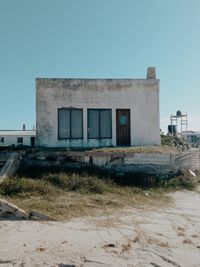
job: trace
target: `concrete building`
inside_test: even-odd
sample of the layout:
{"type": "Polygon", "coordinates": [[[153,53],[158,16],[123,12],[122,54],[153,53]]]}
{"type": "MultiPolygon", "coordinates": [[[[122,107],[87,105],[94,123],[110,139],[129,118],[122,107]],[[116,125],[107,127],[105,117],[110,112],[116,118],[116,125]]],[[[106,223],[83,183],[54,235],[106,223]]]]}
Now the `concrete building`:
{"type": "Polygon", "coordinates": [[[81,148],[86,147],[123,146],[133,146],[160,145],[159,105],[159,81],[156,77],[154,66],[147,69],[147,75],[146,79],[68,79],[36,78],[36,145],[43,147],[77,147],[81,148]]]}
{"type": "Polygon", "coordinates": [[[34,130],[0,130],[0,147],[3,146],[29,146],[34,147],[35,145],[35,139],[36,131],[34,130]]]}
{"type": "Polygon", "coordinates": [[[200,145],[200,131],[187,131],[186,133],[186,131],[182,133],[182,137],[183,135],[187,141],[191,146],[195,147],[199,147],[200,145]]]}

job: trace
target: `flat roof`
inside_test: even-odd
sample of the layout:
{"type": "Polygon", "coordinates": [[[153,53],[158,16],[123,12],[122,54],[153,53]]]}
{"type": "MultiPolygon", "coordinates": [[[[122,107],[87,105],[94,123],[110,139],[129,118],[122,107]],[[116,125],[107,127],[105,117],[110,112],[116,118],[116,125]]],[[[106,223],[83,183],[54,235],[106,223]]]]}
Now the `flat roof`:
{"type": "Polygon", "coordinates": [[[36,135],[36,131],[34,130],[0,130],[0,136],[34,136],[36,135]]]}
{"type": "Polygon", "coordinates": [[[82,82],[97,82],[101,81],[110,82],[116,82],[125,81],[129,82],[134,81],[138,82],[151,81],[157,81],[161,80],[156,78],[157,79],[150,78],[152,79],[142,78],[107,78],[78,78],[80,77],[74,78],[66,78],[44,77],[36,77],[35,79],[36,81],[55,82],[64,82],[62,81],[71,82],[75,82],[73,81],[82,82]]]}

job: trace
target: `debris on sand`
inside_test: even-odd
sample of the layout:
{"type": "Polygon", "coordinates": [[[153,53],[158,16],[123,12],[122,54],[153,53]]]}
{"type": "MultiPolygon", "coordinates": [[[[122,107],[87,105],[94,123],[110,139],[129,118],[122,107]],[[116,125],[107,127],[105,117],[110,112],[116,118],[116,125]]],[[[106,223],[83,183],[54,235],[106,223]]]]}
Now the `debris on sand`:
{"type": "Polygon", "coordinates": [[[41,220],[48,221],[56,221],[58,220],[54,218],[40,212],[35,210],[33,210],[29,213],[28,213],[22,209],[21,209],[13,204],[5,200],[0,198],[0,217],[6,217],[20,219],[26,220],[31,219],[41,220]]]}
{"type": "Polygon", "coordinates": [[[29,219],[29,214],[23,210],[14,205],[15,204],[10,203],[7,201],[3,199],[0,199],[0,217],[13,217],[19,219],[29,219]]]}

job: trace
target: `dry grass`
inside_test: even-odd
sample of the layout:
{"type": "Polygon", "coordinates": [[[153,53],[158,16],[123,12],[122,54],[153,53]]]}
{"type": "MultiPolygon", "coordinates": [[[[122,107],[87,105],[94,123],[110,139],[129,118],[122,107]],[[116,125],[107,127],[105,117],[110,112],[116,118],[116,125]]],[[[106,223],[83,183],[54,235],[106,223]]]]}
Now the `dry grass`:
{"type": "Polygon", "coordinates": [[[126,206],[137,207],[147,205],[159,206],[165,204],[169,201],[167,197],[159,194],[148,197],[143,193],[136,194],[128,192],[123,192],[119,193],[109,193],[101,195],[99,194],[82,194],[75,192],[61,192],[60,196],[56,195],[52,196],[28,196],[30,197],[16,195],[11,197],[7,196],[3,196],[4,198],[25,210],[28,211],[35,209],[41,212],[43,212],[50,216],[55,217],[61,220],[66,219],[70,219],[75,217],[99,215],[106,215],[111,213],[116,210],[116,208],[120,209],[126,206]]]}
{"type": "Polygon", "coordinates": [[[177,147],[168,146],[166,145],[163,145],[159,146],[147,146],[141,147],[143,146],[127,147],[121,147],[111,148],[113,147],[107,148],[101,148],[92,150],[92,152],[102,152],[119,153],[142,153],[149,154],[153,153],[158,154],[176,154],[180,153],[180,149],[179,151],[177,147]]]}
{"type": "Polygon", "coordinates": [[[129,239],[128,242],[124,244],[121,245],[121,253],[123,253],[128,252],[131,248],[131,242],[129,239]]]}
{"type": "Polygon", "coordinates": [[[193,180],[188,178],[185,174],[173,179],[161,183],[156,187],[144,189],[134,186],[117,185],[112,181],[107,178],[100,178],[96,176],[85,173],[80,174],[74,173],[56,173],[52,174],[47,174],[37,178],[30,178],[16,177],[7,179],[1,184],[0,191],[0,196],[15,204],[28,212],[33,209],[46,213],[46,214],[59,219],[69,219],[74,217],[78,217],[86,215],[95,215],[99,214],[103,215],[124,207],[140,207],[151,208],[165,205],[169,203],[169,199],[165,193],[170,191],[179,190],[183,188],[192,189],[194,188],[193,180]]]}
{"type": "Polygon", "coordinates": [[[106,214],[113,211],[117,208],[122,208],[126,206],[131,206],[150,205],[162,205],[166,203],[167,197],[160,191],[151,192],[132,186],[120,186],[115,184],[110,181],[100,179],[97,177],[80,174],[76,174],[72,175],[60,173],[61,174],[50,174],[45,176],[41,179],[23,178],[18,177],[6,179],[2,184],[0,190],[0,195],[4,198],[27,211],[34,209],[45,213],[53,217],[56,217],[60,219],[67,219],[87,215],[106,214]]]}

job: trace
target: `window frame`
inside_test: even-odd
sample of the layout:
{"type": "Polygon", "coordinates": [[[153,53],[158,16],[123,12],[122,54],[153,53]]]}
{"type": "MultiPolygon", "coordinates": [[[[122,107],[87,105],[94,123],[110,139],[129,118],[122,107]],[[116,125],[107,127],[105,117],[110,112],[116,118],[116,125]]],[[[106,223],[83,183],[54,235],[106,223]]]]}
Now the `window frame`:
{"type": "Polygon", "coordinates": [[[57,133],[58,140],[70,140],[74,139],[75,140],[79,139],[83,139],[83,109],[81,108],[69,108],[65,107],[67,108],[58,108],[57,113],[57,120],[58,124],[57,133]],[[59,122],[59,111],[61,110],[69,110],[70,114],[70,127],[69,131],[70,133],[70,137],[59,137],[59,131],[60,127],[59,122]],[[72,112],[74,110],[78,110],[82,111],[81,117],[82,125],[82,133],[81,137],[72,137],[72,122],[71,124],[72,112]]]}
{"type": "Polygon", "coordinates": [[[112,139],[112,109],[110,108],[91,108],[87,109],[87,138],[90,139],[96,139],[100,140],[107,139],[112,139]],[[89,112],[90,110],[94,110],[99,112],[99,137],[89,137],[89,112]],[[111,116],[110,117],[110,121],[111,133],[110,137],[100,137],[101,130],[101,126],[100,115],[101,111],[106,111],[106,110],[110,111],[111,116]]]}
{"type": "Polygon", "coordinates": [[[24,142],[23,138],[24,137],[17,137],[17,144],[23,144],[23,140],[24,142]],[[21,139],[22,142],[20,142],[21,139]]]}

